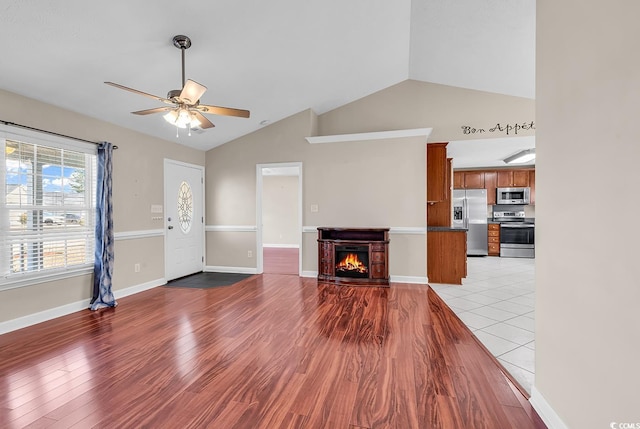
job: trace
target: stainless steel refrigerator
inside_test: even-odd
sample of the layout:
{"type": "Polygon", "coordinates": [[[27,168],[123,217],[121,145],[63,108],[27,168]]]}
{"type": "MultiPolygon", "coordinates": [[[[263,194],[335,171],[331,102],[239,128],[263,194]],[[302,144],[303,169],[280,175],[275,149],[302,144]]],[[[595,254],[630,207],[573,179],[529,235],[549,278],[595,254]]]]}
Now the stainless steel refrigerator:
{"type": "Polygon", "coordinates": [[[468,229],[467,236],[467,255],[488,255],[487,218],[487,194],[485,189],[473,189],[463,190],[453,190],[453,214],[452,218],[453,228],[464,228],[468,229]]]}

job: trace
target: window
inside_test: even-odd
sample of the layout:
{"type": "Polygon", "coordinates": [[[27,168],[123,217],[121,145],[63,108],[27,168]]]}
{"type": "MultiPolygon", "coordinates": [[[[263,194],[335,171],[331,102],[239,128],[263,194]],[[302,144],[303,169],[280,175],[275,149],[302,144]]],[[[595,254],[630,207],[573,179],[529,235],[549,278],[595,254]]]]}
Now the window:
{"type": "Polygon", "coordinates": [[[0,144],[3,148],[0,160],[4,168],[0,177],[0,197],[2,204],[0,211],[0,288],[19,285],[23,282],[30,283],[37,279],[53,277],[86,270],[94,265],[94,243],[96,171],[96,146],[48,135],[27,132],[13,133],[8,129],[0,127],[0,144]]]}
{"type": "Polygon", "coordinates": [[[178,220],[183,233],[188,233],[191,227],[193,216],[193,196],[191,188],[187,182],[183,181],[179,187],[177,205],[178,220]]]}

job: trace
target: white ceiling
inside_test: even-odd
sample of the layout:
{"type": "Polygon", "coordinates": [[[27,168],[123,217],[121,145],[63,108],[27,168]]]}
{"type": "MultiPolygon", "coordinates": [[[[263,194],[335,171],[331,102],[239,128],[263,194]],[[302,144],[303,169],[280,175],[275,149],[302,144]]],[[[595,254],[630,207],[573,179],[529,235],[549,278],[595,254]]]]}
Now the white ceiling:
{"type": "Polygon", "coordinates": [[[456,141],[451,141],[447,146],[447,157],[453,158],[453,168],[458,169],[484,167],[513,167],[525,165],[535,165],[535,160],[526,164],[506,164],[503,160],[508,157],[526,149],[530,149],[535,148],[535,137],[531,136],[525,137],[513,137],[456,141]]]}
{"type": "Polygon", "coordinates": [[[272,123],[310,107],[318,115],[407,79],[407,78],[506,94],[534,98],[535,20],[535,0],[315,0],[227,1],[112,0],[107,2],[14,0],[0,1],[0,88],[154,136],[206,151],[262,127],[263,120],[272,123]],[[138,116],[128,112],[160,106],[154,100],[105,85],[106,80],[164,97],[169,90],[181,88],[180,50],[174,47],[171,40],[175,34],[187,34],[194,44],[186,52],[186,76],[209,87],[200,102],[251,110],[251,119],[209,116],[216,128],[175,139],[175,128],[165,122],[160,115],[138,116]]]}

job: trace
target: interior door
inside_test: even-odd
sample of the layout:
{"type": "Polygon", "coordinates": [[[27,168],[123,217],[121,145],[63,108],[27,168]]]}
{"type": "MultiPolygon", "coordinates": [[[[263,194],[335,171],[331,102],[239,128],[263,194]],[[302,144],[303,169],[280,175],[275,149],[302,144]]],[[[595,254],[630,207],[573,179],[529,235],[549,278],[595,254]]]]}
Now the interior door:
{"type": "Polygon", "coordinates": [[[164,170],[165,212],[165,277],[167,281],[202,271],[204,264],[204,215],[203,211],[204,187],[204,167],[169,160],[165,160],[164,170]]]}

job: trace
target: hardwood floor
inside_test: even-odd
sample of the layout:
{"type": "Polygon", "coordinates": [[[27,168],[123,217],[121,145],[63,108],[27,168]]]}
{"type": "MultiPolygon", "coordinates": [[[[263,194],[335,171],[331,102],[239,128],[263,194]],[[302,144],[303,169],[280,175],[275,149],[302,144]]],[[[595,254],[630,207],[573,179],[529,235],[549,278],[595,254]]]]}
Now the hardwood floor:
{"type": "Polygon", "coordinates": [[[349,287],[328,285],[290,275],[255,275],[235,285],[208,289],[189,289],[160,287],[120,299],[118,308],[96,312],[84,311],[0,336],[0,427],[103,428],[412,428],[544,428],[543,422],[461,323],[431,289],[420,285],[392,284],[390,288],[349,287]]]}
{"type": "Polygon", "coordinates": [[[287,248],[265,247],[263,249],[263,272],[266,274],[288,274],[299,275],[299,250],[296,248],[287,248]]]}

